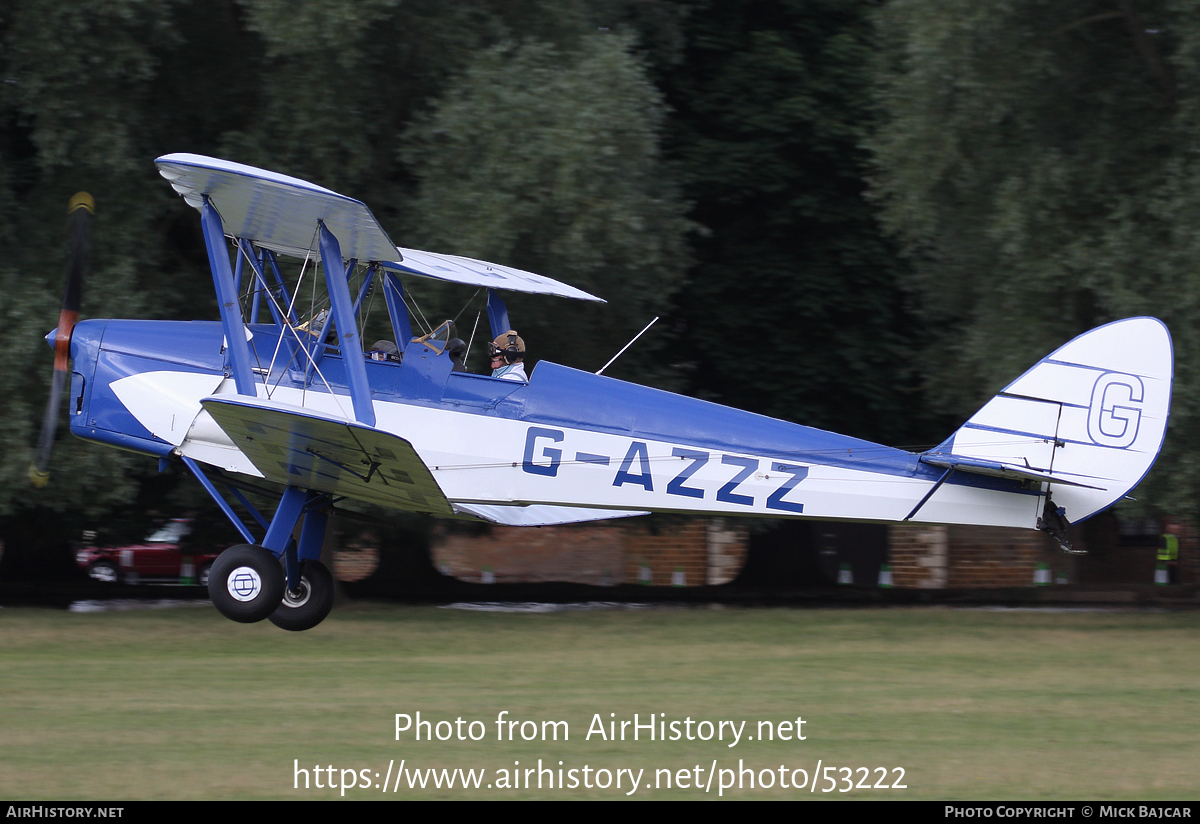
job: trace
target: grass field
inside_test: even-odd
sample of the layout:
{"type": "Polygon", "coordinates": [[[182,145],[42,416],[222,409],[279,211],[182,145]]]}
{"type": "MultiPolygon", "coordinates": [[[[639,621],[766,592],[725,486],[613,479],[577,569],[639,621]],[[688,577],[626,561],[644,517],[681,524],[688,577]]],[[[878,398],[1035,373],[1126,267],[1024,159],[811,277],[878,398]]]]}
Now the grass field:
{"type": "Polygon", "coordinates": [[[518,614],[350,603],[308,634],[283,633],[268,624],[236,626],[205,605],[154,611],[81,614],[19,608],[0,609],[0,797],[12,799],[339,799],[338,784],[355,782],[345,798],[626,798],[631,777],[618,769],[643,770],[635,798],[699,797],[716,761],[709,797],[752,767],[756,786],[724,789],[724,798],[1053,799],[1194,799],[1200,797],[1200,614],[902,610],[658,609],[518,614]],[[724,740],[632,741],[585,738],[594,719],[632,721],[634,713],[680,723],[680,732],[707,732],[697,721],[745,723],[739,744],[724,726],[724,740]],[[398,793],[374,787],[404,759],[406,769],[484,769],[481,789],[409,789],[406,771],[398,793]],[[486,732],[482,740],[415,741],[410,730],[396,740],[395,714],[419,712],[423,720],[463,720],[462,734],[486,732]],[[507,721],[567,721],[570,740],[514,740],[497,741],[496,717],[503,710],[507,721]],[[802,716],[804,740],[758,741],[758,722],[794,722],[802,716]],[[907,789],[844,789],[848,783],[881,782],[902,777],[907,789]],[[576,772],[579,787],[559,789],[558,762],[576,772]],[[544,788],[521,774],[542,760],[544,788]],[[810,791],[817,764],[834,768],[810,791]],[[497,788],[517,770],[521,788],[497,788]],[[789,784],[807,780],[805,788],[780,787],[781,764],[789,784]],[[761,787],[766,768],[774,787],[761,787]],[[686,769],[687,789],[675,784],[686,769]]]}

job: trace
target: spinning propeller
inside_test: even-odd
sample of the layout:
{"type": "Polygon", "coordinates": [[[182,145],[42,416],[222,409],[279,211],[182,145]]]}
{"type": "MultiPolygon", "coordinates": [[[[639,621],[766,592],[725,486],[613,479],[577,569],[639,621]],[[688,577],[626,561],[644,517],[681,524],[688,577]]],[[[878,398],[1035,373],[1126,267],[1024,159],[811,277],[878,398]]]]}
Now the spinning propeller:
{"type": "Polygon", "coordinates": [[[34,461],[30,466],[29,475],[31,483],[38,488],[44,487],[49,479],[48,467],[51,449],[55,438],[61,395],[70,375],[70,343],[73,330],[80,313],[82,283],[87,264],[92,216],[94,212],[94,201],[88,193],[80,192],[71,198],[68,207],[71,239],[63,300],[54,344],[55,354],[53,378],[34,461]]]}

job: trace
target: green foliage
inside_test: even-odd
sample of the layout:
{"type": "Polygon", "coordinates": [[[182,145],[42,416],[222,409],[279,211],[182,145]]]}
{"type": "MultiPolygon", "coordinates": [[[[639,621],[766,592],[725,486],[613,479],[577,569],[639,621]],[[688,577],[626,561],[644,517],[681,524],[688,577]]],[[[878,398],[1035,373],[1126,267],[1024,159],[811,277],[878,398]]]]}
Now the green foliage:
{"type": "MultiPolygon", "coordinates": [[[[511,300],[514,318],[533,353],[594,370],[655,315],[662,315],[682,281],[685,265],[683,204],[659,155],[658,138],[664,113],[658,93],[633,55],[629,37],[602,33],[583,36],[570,54],[540,41],[498,45],[479,54],[449,86],[430,114],[405,134],[401,155],[421,183],[414,205],[414,235],[424,247],[509,264],[556,277],[608,300],[611,306],[597,308],[547,299],[511,300]]],[[[655,376],[647,345],[618,364],[616,375],[655,376]]]]}
{"type": "Polygon", "coordinates": [[[263,52],[251,70],[257,107],[220,138],[220,156],[309,179],[367,202],[403,246],[413,177],[397,156],[397,140],[415,114],[439,96],[446,82],[482,51],[497,43],[527,37],[568,48],[590,27],[590,4],[581,0],[559,3],[542,0],[475,0],[451,4],[428,0],[375,0],[351,4],[336,0],[321,0],[300,5],[279,0],[243,0],[241,23],[263,52]]]}
{"type": "MultiPolygon", "coordinates": [[[[412,207],[420,177],[403,157],[406,131],[418,112],[432,110],[447,85],[461,98],[465,76],[479,78],[495,44],[528,41],[529,56],[508,79],[507,94],[519,94],[522,70],[558,99],[560,127],[581,116],[590,130],[604,119],[614,120],[558,158],[564,167],[559,190],[541,211],[520,213],[536,222],[553,210],[577,210],[569,232],[530,231],[542,246],[490,247],[499,261],[526,265],[570,280],[582,276],[632,314],[608,328],[577,318],[548,319],[558,301],[543,298],[529,316],[515,300],[513,309],[541,350],[560,356],[547,331],[575,321],[587,342],[609,353],[678,286],[683,257],[679,208],[656,155],[662,110],[626,35],[599,37],[600,27],[643,31],[647,50],[668,60],[673,47],[672,6],[665,2],[571,2],[476,0],[450,5],[423,0],[288,4],[272,0],[172,0],[166,3],[126,0],[81,8],[39,0],[17,0],[0,11],[0,237],[6,253],[0,264],[0,319],[7,336],[8,391],[0,397],[0,536],[36,532],[27,526],[94,519],[171,489],[175,507],[191,508],[200,502],[155,477],[153,461],[73,441],[61,427],[48,489],[33,492],[25,481],[51,371],[51,354],[42,339],[57,319],[65,258],[64,207],[72,193],[86,188],[97,201],[90,275],[84,287],[83,317],[215,318],[216,308],[196,216],[157,176],[151,159],[172,150],[209,153],[298,175],[366,200],[401,244],[414,246],[420,231],[439,238],[455,233],[412,207]],[[598,109],[590,83],[615,96],[598,109]],[[589,188],[571,205],[566,189],[583,181],[589,188]],[[565,69],[567,77],[550,79],[550,62],[565,69]]],[[[494,183],[475,174],[472,184],[496,189],[509,169],[499,165],[494,183]]],[[[542,131],[543,149],[551,152],[552,132],[542,131]]],[[[595,352],[580,357],[590,367],[595,352]]]]}
{"type": "Polygon", "coordinates": [[[676,111],[671,128],[671,149],[683,165],[688,198],[696,204],[691,216],[710,231],[695,243],[697,263],[680,309],[687,357],[699,362],[693,389],[720,402],[811,425],[892,442],[907,442],[909,363],[896,256],[878,228],[873,208],[863,198],[866,156],[857,144],[873,123],[868,4],[836,2],[741,2],[709,0],[689,4],[683,62],[664,73],[669,101],[676,111]]]}
{"type": "Polygon", "coordinates": [[[158,61],[149,44],[169,44],[171,5],[126,1],[79,9],[39,0],[27,0],[11,5],[5,15],[0,56],[0,122],[4,132],[0,150],[0,238],[6,253],[0,269],[0,319],[6,334],[6,392],[0,395],[0,517],[34,508],[89,514],[129,497],[134,487],[128,474],[131,455],[98,453],[61,434],[52,467],[56,483],[49,495],[29,489],[27,473],[45,401],[52,357],[42,338],[56,323],[62,291],[65,256],[65,206],[75,190],[88,189],[96,193],[100,211],[95,228],[91,276],[84,289],[88,313],[138,315],[145,305],[138,290],[139,271],[133,248],[144,235],[153,207],[137,200],[140,185],[153,175],[145,166],[149,98],[158,61]],[[139,167],[146,171],[140,178],[130,172],[139,167]]]}
{"type": "Polygon", "coordinates": [[[889,228],[902,239],[915,266],[911,283],[925,327],[925,377],[931,404],[963,417],[1048,350],[1092,326],[1128,315],[1149,314],[1165,320],[1173,334],[1176,358],[1175,402],[1163,456],[1142,493],[1151,507],[1195,513],[1200,472],[1194,453],[1200,397],[1200,341],[1195,322],[1200,286],[1194,273],[1200,222],[1200,171],[1193,148],[1200,105],[1200,23],[1191,4],[1162,0],[1106,6],[1090,1],[978,3],[958,0],[927,3],[891,2],[879,18],[884,46],[878,91],[889,118],[873,142],[879,170],[875,183],[889,228]]]}

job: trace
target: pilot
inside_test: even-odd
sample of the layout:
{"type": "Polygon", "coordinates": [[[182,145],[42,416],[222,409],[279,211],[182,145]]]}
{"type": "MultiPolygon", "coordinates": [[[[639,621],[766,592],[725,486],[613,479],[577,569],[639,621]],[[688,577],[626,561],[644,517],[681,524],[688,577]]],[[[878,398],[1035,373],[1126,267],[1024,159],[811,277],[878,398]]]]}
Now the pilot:
{"type": "Polygon", "coordinates": [[[489,344],[489,351],[491,359],[492,377],[518,381],[529,382],[523,364],[525,349],[525,343],[518,335],[514,329],[499,336],[489,344]]]}
{"type": "Polygon", "coordinates": [[[389,340],[379,340],[372,344],[366,355],[368,359],[376,361],[382,361],[401,362],[401,354],[396,344],[389,340]]]}

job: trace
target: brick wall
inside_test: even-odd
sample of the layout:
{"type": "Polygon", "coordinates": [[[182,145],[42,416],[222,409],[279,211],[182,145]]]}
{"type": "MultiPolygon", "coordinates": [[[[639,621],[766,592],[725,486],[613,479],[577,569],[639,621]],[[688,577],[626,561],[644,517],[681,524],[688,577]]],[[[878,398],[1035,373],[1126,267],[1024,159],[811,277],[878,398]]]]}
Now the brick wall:
{"type": "Polygon", "coordinates": [[[1045,563],[1049,554],[1046,536],[1034,531],[994,527],[898,524],[891,527],[889,538],[889,558],[895,586],[914,588],[989,588],[1030,586],[1039,563],[1045,563]]]}
{"type": "MultiPolygon", "coordinates": [[[[572,582],[599,585],[635,584],[646,574],[653,585],[670,585],[681,576],[685,586],[731,582],[743,570],[748,554],[747,522],[736,519],[656,517],[542,528],[493,527],[441,522],[433,538],[433,564],[445,574],[478,583],[489,573],[493,582],[572,582]]],[[[888,527],[887,555],[894,586],[908,588],[991,588],[1031,586],[1040,563],[1045,565],[1051,582],[1090,585],[1153,584],[1159,534],[1170,523],[1180,534],[1179,584],[1200,581],[1200,543],[1196,530],[1182,522],[1121,522],[1107,513],[1071,529],[1070,539],[1077,548],[1089,550],[1085,556],[1066,555],[1051,538],[1032,530],[984,527],[895,524],[888,527]]],[[[380,562],[375,535],[369,533],[344,541],[331,561],[338,580],[356,580],[368,576],[380,562]]],[[[824,559],[827,525],[808,521],[806,528],[817,536],[803,546],[819,560],[824,559]]],[[[858,585],[873,585],[883,547],[854,576],[858,585]]],[[[790,558],[803,548],[774,547],[774,552],[790,558]]],[[[836,575],[836,564],[824,572],[831,582],[836,575]]],[[[853,553],[831,555],[836,560],[852,559],[853,553]]],[[[812,570],[802,585],[812,585],[812,570]]],[[[767,584],[779,578],[773,572],[767,584]]]]}
{"type": "Polygon", "coordinates": [[[725,583],[737,575],[746,559],[747,530],[737,522],[724,519],[668,517],[533,528],[496,526],[464,532],[443,526],[435,533],[432,550],[434,565],[444,573],[466,581],[498,583],[568,581],[603,586],[643,582],[655,585],[696,585],[725,583]]]}
{"type": "Polygon", "coordinates": [[[1174,523],[1180,537],[1178,584],[1200,580],[1200,544],[1194,529],[1180,521],[1155,522],[1133,533],[1110,514],[1103,514],[1070,529],[1069,536],[1074,548],[1087,551],[1085,555],[1064,554],[1052,538],[1034,530],[953,525],[893,524],[889,529],[888,555],[895,586],[911,588],[991,588],[1031,586],[1040,564],[1046,566],[1050,584],[1153,584],[1161,528],[1174,523]]]}
{"type": "Polygon", "coordinates": [[[946,526],[902,524],[890,527],[889,532],[888,558],[894,586],[908,588],[943,588],[947,586],[949,564],[948,557],[948,538],[946,526]]]}
{"type": "Polygon", "coordinates": [[[1168,519],[1163,525],[1175,524],[1180,541],[1179,575],[1180,583],[1194,583],[1200,580],[1200,536],[1192,525],[1182,520],[1168,519]]]}
{"type": "Polygon", "coordinates": [[[1179,558],[1174,583],[1193,583],[1200,580],[1200,555],[1196,530],[1184,520],[1169,517],[1162,520],[1119,520],[1107,512],[1083,524],[1089,554],[1079,562],[1080,582],[1089,584],[1110,583],[1152,583],[1154,579],[1163,532],[1170,530],[1179,537],[1179,558]]]}
{"type": "MultiPolygon", "coordinates": [[[[955,526],[947,526],[949,550],[949,565],[947,583],[948,588],[991,588],[1028,586],[1033,584],[1035,571],[1040,563],[1045,563],[1049,540],[1042,534],[1032,530],[1021,530],[997,527],[955,526]]],[[[1051,570],[1051,580],[1060,577],[1070,578],[1069,569],[1051,570]]],[[[1069,560],[1065,553],[1061,558],[1069,560]]]]}

